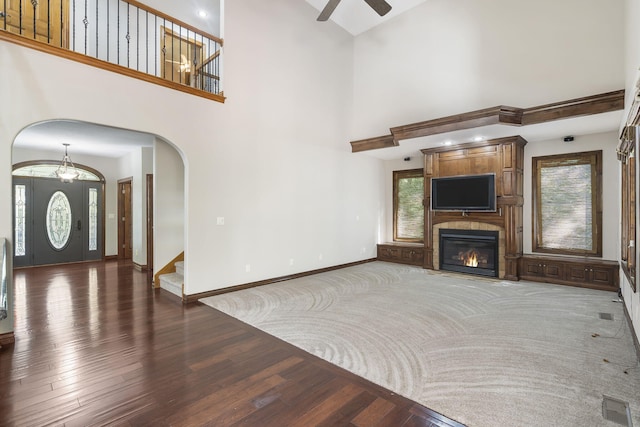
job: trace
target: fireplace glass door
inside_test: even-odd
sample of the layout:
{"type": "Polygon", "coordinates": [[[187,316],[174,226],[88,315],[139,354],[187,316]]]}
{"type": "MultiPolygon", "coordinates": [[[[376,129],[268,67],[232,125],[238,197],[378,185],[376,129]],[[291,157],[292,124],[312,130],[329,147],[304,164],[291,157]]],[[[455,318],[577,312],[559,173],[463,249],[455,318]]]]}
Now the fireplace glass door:
{"type": "Polygon", "coordinates": [[[498,277],[498,231],[493,231],[442,229],[440,229],[440,269],[445,270],[494,277],[498,277]]]}

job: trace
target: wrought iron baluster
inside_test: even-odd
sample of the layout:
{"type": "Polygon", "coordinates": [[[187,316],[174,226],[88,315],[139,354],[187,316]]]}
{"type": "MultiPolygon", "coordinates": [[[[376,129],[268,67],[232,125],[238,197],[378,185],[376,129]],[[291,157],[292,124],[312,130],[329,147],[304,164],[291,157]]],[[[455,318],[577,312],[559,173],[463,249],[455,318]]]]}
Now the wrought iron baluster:
{"type": "Polygon", "coordinates": [[[72,34],[73,42],[72,44],[73,48],[72,50],[76,51],[76,2],[77,1],[73,0],[72,5],[72,34]]]}
{"type": "Polygon", "coordinates": [[[4,30],[8,29],[7,28],[7,21],[6,23],[7,17],[7,13],[6,15],[7,7],[7,0],[4,0],[3,3],[3,8],[2,17],[4,22],[3,23],[4,30]]]}
{"type": "Polygon", "coordinates": [[[51,28],[50,24],[51,20],[51,4],[50,0],[47,0],[47,43],[50,43],[52,38],[51,37],[51,28]]]}
{"type": "Polygon", "coordinates": [[[84,17],[82,23],[83,21],[84,27],[84,54],[87,55],[88,35],[88,23],[89,25],[88,16],[88,5],[87,0],[85,0],[84,3],[84,17]]]}
{"type": "Polygon", "coordinates": [[[107,17],[106,22],[106,60],[109,61],[110,57],[110,48],[109,50],[110,44],[110,1],[106,1],[106,13],[107,17]]]}
{"type": "MultiPolygon", "coordinates": [[[[174,41],[175,35],[174,28],[174,24],[175,23],[171,22],[171,60],[173,61],[175,60],[174,55],[175,57],[175,48],[174,41]]],[[[171,72],[171,80],[174,81],[174,68],[173,63],[172,61],[171,72]]]]}
{"type": "Polygon", "coordinates": [[[60,26],[59,24],[60,31],[60,47],[65,47],[64,44],[64,35],[66,30],[63,24],[64,24],[64,6],[65,2],[60,1],[60,26]]]}
{"type": "Polygon", "coordinates": [[[155,47],[155,46],[159,46],[158,39],[158,17],[154,15],[154,29],[155,27],[154,34],[154,41],[155,61],[155,74],[157,77],[158,73],[158,51],[155,47]]]}
{"type": "MultiPolygon", "coordinates": [[[[182,70],[183,65],[182,60],[183,55],[182,54],[182,28],[183,27],[179,26],[179,34],[178,38],[179,46],[178,44],[179,50],[179,60],[180,62],[178,70],[179,70],[179,83],[183,84],[183,71],[187,72],[186,71],[186,67],[185,70],[182,70]]],[[[185,73],[185,77],[186,79],[186,75],[185,73]]]]}
{"type": "Polygon", "coordinates": [[[140,9],[136,8],[136,38],[136,69],[139,70],[139,52],[140,36],[140,32],[139,13],[140,9]]]}
{"type": "Polygon", "coordinates": [[[167,53],[166,42],[167,37],[166,32],[166,21],[163,17],[163,24],[162,26],[163,30],[161,44],[162,42],[162,58],[164,61],[161,65],[162,76],[163,78],[167,78],[166,67],[167,53]]]}
{"type": "Polygon", "coordinates": [[[33,9],[33,38],[37,40],[37,30],[36,32],[37,26],[37,18],[36,20],[37,15],[37,11],[38,1],[36,0],[31,0],[31,2],[33,9]]]}
{"type": "Polygon", "coordinates": [[[130,39],[131,41],[130,32],[130,5],[131,4],[127,3],[127,8],[126,12],[127,16],[127,31],[126,35],[127,45],[127,67],[130,68],[130,39]]]}
{"type": "Polygon", "coordinates": [[[23,35],[22,34],[23,29],[22,18],[23,12],[22,1],[20,1],[19,4],[19,34],[23,35]]]}
{"type": "Polygon", "coordinates": [[[96,32],[95,51],[95,55],[94,55],[97,59],[99,56],[99,21],[100,23],[99,16],[99,3],[100,2],[96,1],[96,6],[95,13],[96,21],[95,27],[96,25],[96,32]]]}
{"type": "Polygon", "coordinates": [[[121,1],[117,0],[117,37],[116,35],[117,43],[117,58],[116,62],[119,66],[120,62],[120,2],[121,1]]]}
{"type": "Polygon", "coordinates": [[[146,72],[148,75],[149,71],[149,13],[150,12],[146,11],[145,16],[146,26],[145,31],[146,51],[146,72]]]}

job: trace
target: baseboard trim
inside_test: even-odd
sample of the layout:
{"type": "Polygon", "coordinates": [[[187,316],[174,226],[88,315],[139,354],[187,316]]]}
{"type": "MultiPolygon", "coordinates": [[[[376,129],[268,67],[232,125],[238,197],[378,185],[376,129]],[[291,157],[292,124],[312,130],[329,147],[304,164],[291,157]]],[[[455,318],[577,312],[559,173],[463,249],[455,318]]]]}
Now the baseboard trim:
{"type": "Polygon", "coordinates": [[[630,329],[634,344],[636,352],[637,359],[640,361],[640,343],[638,339],[638,337],[634,328],[632,320],[623,298],[623,306],[624,312],[628,325],[630,329]]]}
{"type": "Polygon", "coordinates": [[[147,265],[141,265],[134,262],[133,265],[134,268],[138,271],[142,272],[147,270],[147,265]]]}
{"type": "Polygon", "coordinates": [[[104,257],[104,261],[111,261],[116,260],[118,259],[118,255],[109,255],[111,256],[106,256],[104,257]]]}
{"type": "Polygon", "coordinates": [[[377,257],[365,260],[333,266],[320,269],[303,272],[290,275],[273,278],[229,287],[190,295],[183,295],[183,303],[186,304],[197,302],[199,299],[203,298],[256,287],[280,282],[327,272],[377,261],[377,257]]]}
{"type": "Polygon", "coordinates": [[[0,334],[0,346],[6,346],[11,345],[15,343],[15,337],[14,332],[9,332],[11,333],[0,334]]]}

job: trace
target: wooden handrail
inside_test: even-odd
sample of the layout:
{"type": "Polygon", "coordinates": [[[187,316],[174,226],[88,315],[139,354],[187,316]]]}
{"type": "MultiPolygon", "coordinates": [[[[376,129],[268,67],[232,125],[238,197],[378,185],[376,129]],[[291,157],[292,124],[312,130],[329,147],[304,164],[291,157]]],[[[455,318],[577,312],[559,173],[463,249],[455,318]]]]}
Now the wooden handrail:
{"type": "Polygon", "coordinates": [[[221,52],[222,51],[218,50],[215,52],[205,60],[195,68],[195,72],[198,73],[200,69],[207,65],[214,60],[220,56],[221,52]]]}
{"type": "Polygon", "coordinates": [[[223,45],[223,39],[220,38],[200,30],[195,27],[168,15],[164,13],[146,5],[138,1],[132,0],[121,0],[124,2],[132,5],[138,8],[146,11],[166,20],[170,21],[181,26],[215,41],[221,45],[223,45]]]}
{"type": "Polygon", "coordinates": [[[66,49],[58,47],[0,29],[0,40],[11,42],[18,45],[61,57],[81,63],[121,74],[130,77],[201,97],[224,103],[225,99],[223,92],[219,94],[211,93],[149,74],[88,56],[66,49]]]}

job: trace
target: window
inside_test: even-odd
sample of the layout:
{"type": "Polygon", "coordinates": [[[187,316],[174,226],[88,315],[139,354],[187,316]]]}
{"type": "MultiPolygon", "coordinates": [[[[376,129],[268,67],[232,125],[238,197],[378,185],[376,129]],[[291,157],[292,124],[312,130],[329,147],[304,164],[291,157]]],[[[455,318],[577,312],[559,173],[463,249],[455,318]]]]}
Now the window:
{"type": "Polygon", "coordinates": [[[636,242],[636,213],[637,209],[636,194],[636,164],[635,157],[638,134],[638,130],[636,126],[632,125],[625,128],[619,145],[617,150],[618,154],[618,158],[621,162],[621,252],[620,259],[623,273],[625,274],[634,292],[637,292],[636,281],[636,254],[635,250],[636,242]]]}
{"type": "Polygon", "coordinates": [[[602,188],[602,150],[533,158],[533,251],[561,254],[591,256],[602,256],[602,204],[601,200],[602,188]]]}
{"type": "Polygon", "coordinates": [[[14,235],[15,243],[15,256],[26,256],[26,212],[27,208],[26,201],[26,185],[14,185],[14,212],[15,216],[14,220],[15,226],[14,230],[15,236],[14,235]]]}
{"type": "Polygon", "coordinates": [[[415,242],[424,242],[424,178],[422,169],[413,169],[415,170],[393,171],[393,200],[394,222],[394,241],[415,242]]]}

